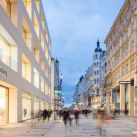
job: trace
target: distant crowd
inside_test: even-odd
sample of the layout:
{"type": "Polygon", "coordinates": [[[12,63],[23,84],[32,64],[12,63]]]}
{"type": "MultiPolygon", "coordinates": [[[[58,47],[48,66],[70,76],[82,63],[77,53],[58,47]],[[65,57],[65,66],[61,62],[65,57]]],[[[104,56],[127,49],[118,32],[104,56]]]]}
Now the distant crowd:
{"type": "Polygon", "coordinates": [[[86,109],[82,110],[76,109],[71,109],[65,108],[63,109],[58,111],[57,114],[57,115],[59,118],[60,120],[62,118],[65,125],[66,127],[69,122],[70,127],[72,125],[72,121],[75,120],[75,124],[78,125],[79,125],[79,120],[80,114],[84,114],[87,118],[87,114],[89,113],[89,110],[86,109]]]}
{"type": "Polygon", "coordinates": [[[123,114],[127,115],[129,112],[127,110],[121,111],[123,110],[119,111],[115,109],[113,110],[111,110],[111,114],[109,117],[104,110],[100,108],[101,109],[95,109],[91,111],[92,110],[84,109],[82,110],[78,109],[74,109],[64,108],[60,110],[55,110],[54,113],[53,112],[51,109],[45,109],[38,114],[38,118],[39,122],[41,119],[43,122],[47,120],[48,121],[49,121],[52,115],[53,114],[55,120],[56,118],[57,120],[57,116],[60,121],[62,119],[64,123],[65,127],[67,127],[67,125],[73,126],[72,125],[72,123],[74,120],[77,127],[79,124],[79,120],[81,115],[85,116],[87,119],[90,113],[91,115],[89,116],[93,116],[94,120],[95,119],[97,127],[97,131],[98,130],[101,136],[102,132],[104,133],[103,127],[106,123],[106,120],[110,120],[115,119],[116,116],[123,113],[123,114]]]}

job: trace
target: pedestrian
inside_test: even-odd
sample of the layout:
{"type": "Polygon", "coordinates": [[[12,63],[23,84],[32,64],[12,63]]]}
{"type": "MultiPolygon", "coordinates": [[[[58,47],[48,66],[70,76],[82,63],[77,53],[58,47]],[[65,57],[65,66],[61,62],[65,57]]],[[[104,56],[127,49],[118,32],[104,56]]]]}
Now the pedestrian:
{"type": "Polygon", "coordinates": [[[96,118],[97,110],[94,109],[92,112],[94,119],[95,121],[96,118]]]}
{"type": "Polygon", "coordinates": [[[51,115],[51,111],[49,110],[48,110],[47,114],[48,122],[50,119],[51,115]]]}
{"type": "Polygon", "coordinates": [[[72,121],[74,117],[73,115],[73,111],[71,109],[69,112],[69,123],[71,127],[72,125],[72,121]]]}
{"type": "Polygon", "coordinates": [[[75,110],[74,112],[75,122],[76,120],[76,125],[79,125],[79,112],[80,114],[79,110],[75,110]]]}
{"type": "Polygon", "coordinates": [[[98,129],[101,136],[102,134],[102,128],[104,124],[104,112],[100,110],[97,111],[97,115],[96,119],[97,117],[96,121],[97,127],[97,131],[98,129]]]}
{"type": "Polygon", "coordinates": [[[44,109],[42,114],[43,118],[43,122],[47,119],[48,115],[48,113],[47,109],[44,109]]]}
{"type": "Polygon", "coordinates": [[[84,112],[85,114],[86,119],[87,118],[88,112],[88,110],[86,108],[84,112]]]}
{"type": "Polygon", "coordinates": [[[37,115],[38,121],[39,122],[40,122],[43,115],[43,112],[41,111],[39,111],[37,115]]]}
{"type": "Polygon", "coordinates": [[[62,114],[63,116],[64,125],[67,126],[67,122],[69,118],[69,114],[68,110],[64,110],[62,114]]]}
{"type": "Polygon", "coordinates": [[[61,119],[62,115],[62,110],[60,110],[59,109],[58,114],[59,119],[61,119]]]}

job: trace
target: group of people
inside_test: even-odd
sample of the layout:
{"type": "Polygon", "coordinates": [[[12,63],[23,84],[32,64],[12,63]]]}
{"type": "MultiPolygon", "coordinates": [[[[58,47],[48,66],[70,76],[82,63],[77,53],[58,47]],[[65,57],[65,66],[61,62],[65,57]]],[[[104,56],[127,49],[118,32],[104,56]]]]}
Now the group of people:
{"type": "Polygon", "coordinates": [[[80,114],[86,115],[85,116],[86,118],[89,112],[89,110],[85,109],[81,110],[77,109],[71,109],[65,108],[61,110],[59,110],[57,114],[60,119],[62,118],[65,125],[66,126],[67,126],[68,122],[71,127],[73,119],[75,120],[76,125],[79,125],[79,118],[80,114]]]}
{"type": "Polygon", "coordinates": [[[72,124],[72,120],[75,119],[75,122],[77,126],[79,123],[79,119],[80,111],[78,110],[67,109],[63,109],[59,111],[58,110],[58,114],[59,118],[62,118],[65,125],[66,127],[68,122],[71,127],[72,124]]]}
{"type": "Polygon", "coordinates": [[[43,122],[46,120],[48,120],[49,121],[52,114],[52,110],[50,108],[49,110],[45,109],[39,113],[38,116],[38,121],[42,120],[41,119],[42,116],[43,122]]]}

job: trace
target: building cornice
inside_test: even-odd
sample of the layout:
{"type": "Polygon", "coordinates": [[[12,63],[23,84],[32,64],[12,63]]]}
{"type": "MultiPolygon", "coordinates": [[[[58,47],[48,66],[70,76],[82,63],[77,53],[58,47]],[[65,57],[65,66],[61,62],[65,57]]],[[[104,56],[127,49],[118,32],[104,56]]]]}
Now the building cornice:
{"type": "Polygon", "coordinates": [[[105,39],[104,43],[107,43],[108,40],[116,26],[118,22],[121,18],[122,17],[125,10],[129,3],[132,3],[130,2],[134,0],[125,0],[124,4],[123,5],[118,14],[118,15],[115,20],[108,34],[105,39]]]}

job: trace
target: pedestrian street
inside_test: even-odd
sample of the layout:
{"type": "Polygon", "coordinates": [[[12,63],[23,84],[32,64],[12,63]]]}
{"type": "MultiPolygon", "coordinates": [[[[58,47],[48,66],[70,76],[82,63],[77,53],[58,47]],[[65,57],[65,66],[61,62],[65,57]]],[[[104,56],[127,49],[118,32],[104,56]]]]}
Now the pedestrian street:
{"type": "Polygon", "coordinates": [[[101,136],[99,132],[97,129],[96,125],[96,121],[90,116],[89,115],[87,119],[83,116],[82,115],[79,121],[79,125],[77,126],[76,127],[75,122],[73,119],[72,126],[67,125],[67,127],[65,127],[63,122],[61,121],[63,120],[49,121],[51,122],[41,123],[43,122],[35,123],[38,121],[32,122],[32,121],[24,123],[10,124],[0,125],[0,137],[137,137],[137,119],[135,118],[129,118],[123,117],[125,118],[119,118],[116,120],[114,120],[106,121],[106,123],[103,128],[103,130],[101,136]]]}

